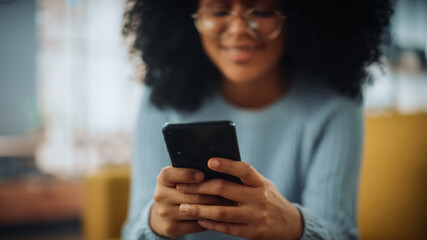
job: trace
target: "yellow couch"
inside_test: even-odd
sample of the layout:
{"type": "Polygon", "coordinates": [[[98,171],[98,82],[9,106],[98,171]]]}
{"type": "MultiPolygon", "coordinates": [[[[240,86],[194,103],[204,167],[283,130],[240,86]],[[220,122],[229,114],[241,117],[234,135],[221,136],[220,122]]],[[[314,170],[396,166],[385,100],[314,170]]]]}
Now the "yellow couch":
{"type": "Polygon", "coordinates": [[[84,182],[84,193],[82,218],[83,222],[83,231],[84,239],[89,240],[105,240],[120,239],[120,234],[123,223],[126,218],[128,206],[129,186],[130,175],[128,166],[110,166],[102,169],[97,173],[87,178],[84,182]]]}
{"type": "MultiPolygon", "coordinates": [[[[366,118],[365,148],[360,180],[358,220],[361,238],[366,240],[373,239],[377,240],[386,239],[425,239],[427,235],[427,113],[411,115],[400,115],[394,114],[389,116],[373,117],[366,118]]],[[[83,216],[84,236],[86,240],[119,239],[121,227],[125,219],[128,206],[129,180],[129,167],[110,168],[102,170],[85,181],[85,196],[83,216]]]]}
{"type": "Polygon", "coordinates": [[[427,239],[427,113],[412,115],[393,115],[388,117],[366,118],[364,158],[361,171],[361,179],[359,191],[359,227],[362,239],[427,239]]]}

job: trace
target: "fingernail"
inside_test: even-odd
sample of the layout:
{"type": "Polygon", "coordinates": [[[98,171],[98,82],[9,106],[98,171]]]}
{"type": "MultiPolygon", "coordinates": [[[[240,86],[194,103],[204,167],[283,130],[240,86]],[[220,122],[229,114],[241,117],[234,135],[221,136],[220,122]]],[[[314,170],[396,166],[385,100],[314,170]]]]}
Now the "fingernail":
{"type": "Polygon", "coordinates": [[[218,160],[214,159],[211,159],[209,162],[210,167],[214,168],[218,168],[220,164],[218,160]]]}
{"type": "Polygon", "coordinates": [[[198,180],[202,180],[204,176],[202,172],[196,172],[194,175],[195,180],[200,181],[198,180]]]}

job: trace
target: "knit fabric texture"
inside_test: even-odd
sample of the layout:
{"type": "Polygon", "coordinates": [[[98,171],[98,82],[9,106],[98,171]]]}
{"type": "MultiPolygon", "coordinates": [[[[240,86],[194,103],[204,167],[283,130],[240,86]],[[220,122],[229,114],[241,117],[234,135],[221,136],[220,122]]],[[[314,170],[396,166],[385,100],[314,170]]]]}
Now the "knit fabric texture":
{"type": "MultiPolygon", "coordinates": [[[[360,104],[339,94],[324,86],[319,86],[303,77],[294,81],[288,92],[281,98],[272,104],[259,110],[251,110],[239,108],[228,102],[219,92],[207,100],[200,109],[192,113],[182,113],[172,110],[159,110],[149,102],[150,89],[145,88],[141,104],[133,148],[131,198],[129,215],[123,231],[123,239],[165,239],[152,231],[149,224],[149,215],[156,183],[157,176],[162,168],[171,164],[163,138],[161,128],[165,122],[188,122],[222,120],[230,120],[235,123],[241,159],[251,165],[264,176],[273,182],[282,195],[296,206],[302,214],[304,225],[302,239],[358,239],[357,220],[357,194],[363,134],[363,112],[360,104]]],[[[178,238],[187,240],[200,239],[206,240],[235,239],[239,238],[212,231],[185,235],[178,238]]]]}

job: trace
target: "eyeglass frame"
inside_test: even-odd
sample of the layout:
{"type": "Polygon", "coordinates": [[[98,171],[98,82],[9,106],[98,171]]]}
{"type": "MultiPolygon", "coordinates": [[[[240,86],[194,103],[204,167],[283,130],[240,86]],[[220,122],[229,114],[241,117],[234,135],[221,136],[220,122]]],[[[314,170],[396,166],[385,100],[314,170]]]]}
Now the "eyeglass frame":
{"type": "MultiPolygon", "coordinates": [[[[246,25],[247,30],[250,34],[251,36],[255,38],[259,38],[267,40],[272,40],[278,37],[278,36],[283,29],[284,21],[287,18],[281,11],[277,10],[270,10],[273,11],[279,17],[281,25],[267,37],[260,37],[249,25],[249,17],[252,12],[259,9],[260,8],[252,8],[245,11],[228,11],[228,15],[227,17],[237,16],[241,16],[244,18],[246,25]]],[[[205,8],[199,9],[196,13],[192,14],[191,15],[194,21],[195,26],[199,33],[203,34],[203,31],[201,31],[201,27],[199,25],[200,14],[209,9],[211,8],[207,7],[205,8]]],[[[225,32],[222,32],[222,33],[218,35],[218,38],[222,37],[220,36],[225,32]]],[[[228,25],[226,29],[224,31],[230,26],[228,25]]]]}

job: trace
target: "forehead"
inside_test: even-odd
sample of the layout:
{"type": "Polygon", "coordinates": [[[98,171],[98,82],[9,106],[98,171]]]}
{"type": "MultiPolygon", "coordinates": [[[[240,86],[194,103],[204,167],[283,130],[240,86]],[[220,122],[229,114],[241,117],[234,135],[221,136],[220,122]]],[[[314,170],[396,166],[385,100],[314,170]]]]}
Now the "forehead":
{"type": "Polygon", "coordinates": [[[279,0],[199,0],[199,6],[204,6],[206,5],[219,3],[229,5],[242,5],[246,6],[262,4],[271,5],[275,5],[276,7],[279,3],[279,0]]]}

